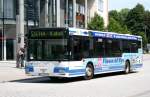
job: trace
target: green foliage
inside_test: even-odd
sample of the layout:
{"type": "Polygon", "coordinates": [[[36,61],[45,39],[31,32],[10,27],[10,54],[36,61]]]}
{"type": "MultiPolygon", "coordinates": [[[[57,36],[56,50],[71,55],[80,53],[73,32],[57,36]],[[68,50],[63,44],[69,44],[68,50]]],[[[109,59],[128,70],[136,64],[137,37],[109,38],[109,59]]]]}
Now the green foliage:
{"type": "Polygon", "coordinates": [[[146,47],[146,45],[148,42],[146,35],[144,32],[138,32],[137,35],[142,36],[143,47],[146,47]]]}
{"type": "Polygon", "coordinates": [[[120,17],[118,12],[115,10],[113,10],[109,12],[109,18],[112,18],[117,21],[120,21],[120,17]]]}
{"type": "Polygon", "coordinates": [[[122,31],[121,26],[114,18],[110,18],[109,20],[108,31],[110,32],[114,32],[121,33],[121,29],[122,31]]]}
{"type": "Polygon", "coordinates": [[[109,14],[109,20],[108,31],[113,32],[121,33],[126,34],[128,33],[129,34],[132,32],[128,31],[126,24],[125,26],[125,21],[129,11],[129,9],[123,9],[119,12],[118,12],[115,10],[110,11],[109,14]]]}
{"type": "Polygon", "coordinates": [[[144,31],[148,39],[149,44],[150,42],[150,12],[149,11],[145,11],[144,18],[144,25],[145,23],[144,31]]]}
{"type": "Polygon", "coordinates": [[[144,26],[144,21],[143,23],[144,19],[144,16],[145,10],[143,6],[144,5],[138,4],[137,3],[136,7],[130,10],[127,16],[126,21],[125,21],[127,26],[129,30],[133,32],[132,34],[136,34],[138,32],[144,32],[144,28],[143,30],[144,26]]]}
{"type": "Polygon", "coordinates": [[[130,10],[126,8],[124,9],[122,9],[119,13],[120,20],[119,20],[121,25],[124,25],[122,26],[127,25],[125,23],[126,17],[127,17],[130,10]]]}
{"type": "Polygon", "coordinates": [[[145,11],[144,7],[142,6],[144,5],[138,4],[134,7],[134,8],[130,10],[126,18],[125,22],[128,28],[132,33],[132,34],[137,35],[138,35],[142,36],[143,40],[143,47],[146,47],[146,45],[148,42],[148,37],[150,36],[148,32],[150,32],[150,13],[149,11],[145,11]]]}
{"type": "Polygon", "coordinates": [[[109,22],[108,29],[109,32],[113,32],[126,34],[130,34],[130,32],[128,30],[126,25],[122,26],[123,25],[119,25],[121,24],[113,18],[109,18],[109,22]]]}
{"type": "Polygon", "coordinates": [[[93,30],[103,31],[104,29],[104,22],[102,17],[101,17],[97,14],[94,15],[94,16],[88,24],[88,29],[93,30]]]}
{"type": "Polygon", "coordinates": [[[144,7],[142,6],[144,5],[138,4],[134,7],[134,8],[130,10],[128,9],[123,9],[119,12],[115,10],[109,12],[109,21],[108,30],[112,32],[124,33],[135,34],[133,35],[138,35],[142,36],[143,40],[143,46],[146,47],[147,42],[150,42],[150,13],[149,11],[145,11],[144,7]]]}
{"type": "Polygon", "coordinates": [[[114,18],[117,22],[123,26],[125,25],[125,21],[127,16],[129,12],[129,9],[125,8],[126,9],[123,9],[119,12],[115,10],[110,11],[109,14],[109,18],[114,18]]]}

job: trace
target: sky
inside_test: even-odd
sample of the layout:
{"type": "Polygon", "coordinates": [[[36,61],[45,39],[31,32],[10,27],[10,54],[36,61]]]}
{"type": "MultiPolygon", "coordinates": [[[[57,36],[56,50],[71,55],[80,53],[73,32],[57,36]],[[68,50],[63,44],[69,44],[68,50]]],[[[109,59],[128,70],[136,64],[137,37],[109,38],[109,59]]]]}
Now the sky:
{"type": "Polygon", "coordinates": [[[129,9],[133,8],[139,3],[143,5],[145,9],[150,11],[150,0],[108,0],[108,9],[111,10],[118,10],[118,11],[122,9],[123,8],[129,8],[129,9]]]}

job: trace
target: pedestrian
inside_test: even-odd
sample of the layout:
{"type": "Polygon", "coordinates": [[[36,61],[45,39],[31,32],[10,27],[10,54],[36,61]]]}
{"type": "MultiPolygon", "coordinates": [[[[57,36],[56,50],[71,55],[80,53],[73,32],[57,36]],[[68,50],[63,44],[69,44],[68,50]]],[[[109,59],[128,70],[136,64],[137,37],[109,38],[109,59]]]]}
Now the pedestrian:
{"type": "Polygon", "coordinates": [[[15,67],[20,68],[24,67],[24,52],[25,52],[24,48],[20,48],[20,49],[17,54],[17,66],[15,67]]]}
{"type": "Polygon", "coordinates": [[[25,52],[24,48],[20,48],[19,54],[20,52],[19,56],[20,54],[20,59],[21,67],[24,67],[24,52],[25,52]]]}
{"type": "Polygon", "coordinates": [[[20,60],[19,51],[17,52],[16,63],[16,68],[20,68],[20,61],[19,63],[20,60]]]}

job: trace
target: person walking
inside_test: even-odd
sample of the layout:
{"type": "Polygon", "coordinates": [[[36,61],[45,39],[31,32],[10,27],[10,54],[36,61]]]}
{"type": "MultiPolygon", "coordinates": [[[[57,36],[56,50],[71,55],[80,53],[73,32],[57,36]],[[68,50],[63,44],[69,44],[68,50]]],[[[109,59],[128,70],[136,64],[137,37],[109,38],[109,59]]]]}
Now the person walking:
{"type": "Polygon", "coordinates": [[[17,66],[15,67],[20,68],[24,67],[24,52],[25,52],[24,48],[20,48],[19,52],[18,50],[17,59],[17,66]]]}

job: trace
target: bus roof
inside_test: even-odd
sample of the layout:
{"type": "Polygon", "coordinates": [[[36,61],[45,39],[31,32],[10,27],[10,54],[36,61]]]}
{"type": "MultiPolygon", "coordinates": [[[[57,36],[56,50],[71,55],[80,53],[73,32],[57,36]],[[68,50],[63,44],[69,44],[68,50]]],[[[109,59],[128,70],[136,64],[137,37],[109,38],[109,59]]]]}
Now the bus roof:
{"type": "Polygon", "coordinates": [[[113,32],[108,32],[98,31],[90,30],[75,28],[69,28],[69,34],[72,35],[86,36],[97,37],[105,38],[120,39],[134,40],[138,40],[141,41],[142,39],[142,37],[141,36],[126,34],[121,34],[113,32]]]}
{"type": "Polygon", "coordinates": [[[71,27],[54,27],[52,28],[33,28],[28,31],[40,30],[38,31],[53,30],[69,30],[69,35],[85,36],[98,37],[105,38],[120,39],[134,40],[138,40],[141,41],[142,39],[142,37],[141,36],[126,34],[121,34],[113,32],[107,32],[92,30],[83,29],[71,27]]]}

